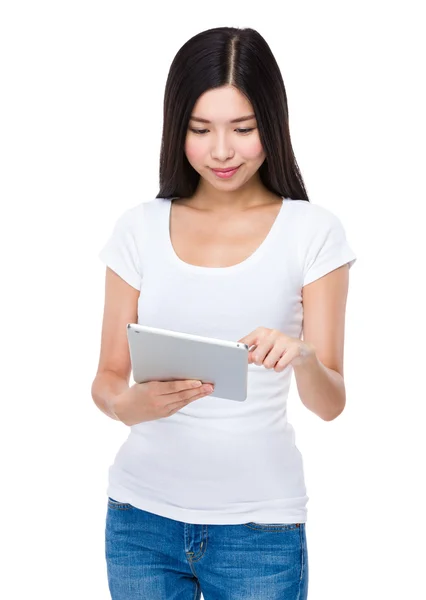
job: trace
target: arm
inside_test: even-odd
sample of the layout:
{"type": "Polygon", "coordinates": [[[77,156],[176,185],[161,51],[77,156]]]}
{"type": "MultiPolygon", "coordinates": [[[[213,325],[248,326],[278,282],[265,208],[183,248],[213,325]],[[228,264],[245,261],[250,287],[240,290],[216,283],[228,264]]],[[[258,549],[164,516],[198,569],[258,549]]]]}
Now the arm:
{"type": "Polygon", "coordinates": [[[128,389],[131,371],[131,363],[126,330],[126,323],[137,321],[137,307],[139,291],[130,285],[111,269],[107,266],[105,280],[105,300],[102,326],[100,354],[97,372],[92,384],[91,393],[96,406],[105,414],[115,420],[120,420],[113,409],[116,397],[128,389]]]}
{"type": "Polygon", "coordinates": [[[96,406],[106,415],[115,420],[120,420],[114,411],[114,403],[117,396],[129,388],[128,381],[129,380],[112,371],[102,371],[97,374],[92,384],[91,391],[92,398],[96,406]]]}
{"type": "Polygon", "coordinates": [[[303,328],[303,340],[312,347],[313,352],[309,360],[303,364],[294,366],[294,372],[299,395],[304,405],[310,410],[326,421],[331,421],[341,414],[345,406],[346,396],[343,371],[345,315],[349,281],[349,269],[347,264],[336,269],[302,288],[302,300],[304,309],[303,328]]]}

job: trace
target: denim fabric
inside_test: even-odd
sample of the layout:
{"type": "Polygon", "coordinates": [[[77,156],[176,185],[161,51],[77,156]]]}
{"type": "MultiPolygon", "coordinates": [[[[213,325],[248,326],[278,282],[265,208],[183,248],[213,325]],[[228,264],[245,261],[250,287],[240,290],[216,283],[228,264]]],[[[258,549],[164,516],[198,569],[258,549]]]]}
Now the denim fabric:
{"type": "Polygon", "coordinates": [[[108,498],[105,533],[105,552],[109,588],[112,600],[200,600],[201,596],[206,600],[306,600],[308,592],[308,556],[305,527],[305,523],[283,524],[263,524],[251,522],[239,525],[208,525],[190,524],[160,516],[137,508],[131,505],[108,498]]]}

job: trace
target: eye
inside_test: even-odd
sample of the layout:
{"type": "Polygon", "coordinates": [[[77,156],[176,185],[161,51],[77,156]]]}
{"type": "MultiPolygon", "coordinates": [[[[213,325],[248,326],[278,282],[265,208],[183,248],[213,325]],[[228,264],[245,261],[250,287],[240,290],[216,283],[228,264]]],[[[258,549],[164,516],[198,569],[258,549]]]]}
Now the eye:
{"type": "MultiPolygon", "coordinates": [[[[247,128],[241,129],[243,128],[239,128],[234,131],[236,131],[240,133],[245,134],[249,133],[255,129],[253,128],[247,128]]],[[[199,130],[191,128],[190,127],[190,131],[194,132],[194,133],[202,135],[209,130],[205,129],[199,130]]]]}

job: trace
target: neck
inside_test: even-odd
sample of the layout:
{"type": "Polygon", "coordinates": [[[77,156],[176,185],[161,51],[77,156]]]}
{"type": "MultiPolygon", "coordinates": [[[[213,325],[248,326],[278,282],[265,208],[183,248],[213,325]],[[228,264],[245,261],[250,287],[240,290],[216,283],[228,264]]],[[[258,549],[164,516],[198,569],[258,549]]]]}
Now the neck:
{"type": "Polygon", "coordinates": [[[243,211],[257,206],[274,203],[282,200],[280,196],[272,193],[259,183],[245,187],[244,186],[236,190],[228,191],[219,190],[201,180],[196,191],[192,197],[188,199],[189,203],[195,208],[209,212],[222,213],[243,211]]]}

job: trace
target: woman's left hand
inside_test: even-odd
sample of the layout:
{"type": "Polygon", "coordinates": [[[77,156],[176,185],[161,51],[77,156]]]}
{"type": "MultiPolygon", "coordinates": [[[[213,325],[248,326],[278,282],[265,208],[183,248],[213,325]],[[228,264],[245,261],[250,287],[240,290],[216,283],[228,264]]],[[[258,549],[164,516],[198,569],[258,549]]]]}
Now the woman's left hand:
{"type": "Polygon", "coordinates": [[[310,361],[315,354],[315,350],[312,344],[303,341],[298,338],[292,338],[274,329],[270,329],[263,327],[259,327],[238,341],[247,344],[250,349],[253,345],[257,346],[251,351],[249,351],[249,363],[254,363],[259,366],[263,365],[267,369],[273,369],[277,372],[281,372],[290,364],[294,366],[304,364],[310,361]]]}

